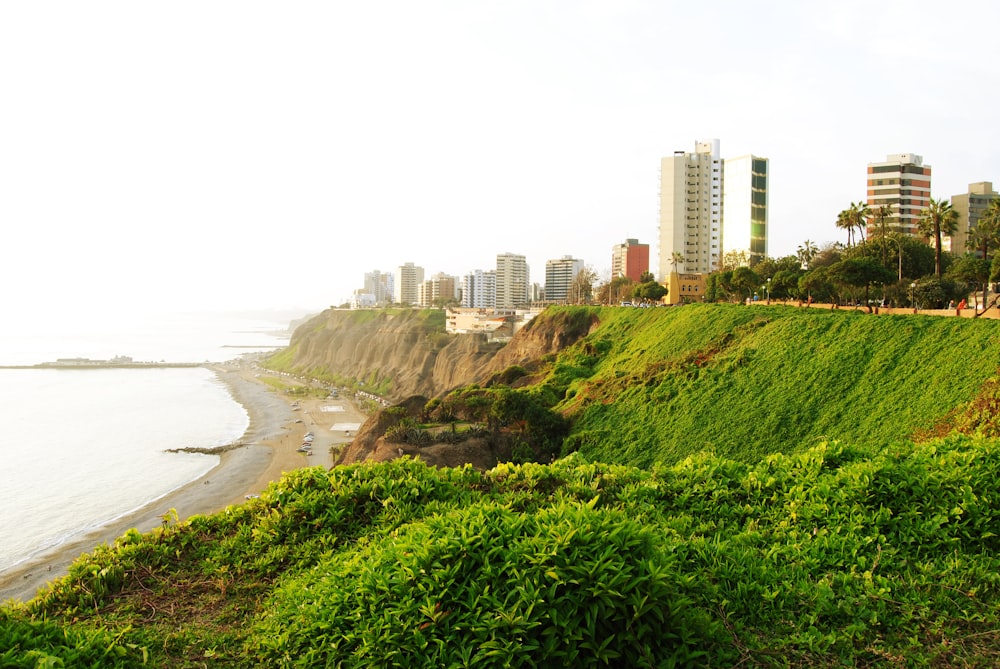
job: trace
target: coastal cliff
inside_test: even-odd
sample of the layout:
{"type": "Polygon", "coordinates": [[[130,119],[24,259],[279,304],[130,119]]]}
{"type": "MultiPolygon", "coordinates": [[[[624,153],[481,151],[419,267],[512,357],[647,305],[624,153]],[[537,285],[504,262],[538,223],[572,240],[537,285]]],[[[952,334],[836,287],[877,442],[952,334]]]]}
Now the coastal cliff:
{"type": "Polygon", "coordinates": [[[506,349],[503,343],[489,342],[484,334],[449,335],[445,331],[445,311],[408,309],[355,311],[328,309],[296,328],[288,348],[269,359],[269,367],[337,382],[363,381],[367,389],[395,403],[413,395],[435,397],[456,387],[478,382],[499,368],[549,352],[552,336],[538,338],[515,337],[515,341],[525,341],[510,348],[510,353],[498,358],[498,354],[506,349]]]}

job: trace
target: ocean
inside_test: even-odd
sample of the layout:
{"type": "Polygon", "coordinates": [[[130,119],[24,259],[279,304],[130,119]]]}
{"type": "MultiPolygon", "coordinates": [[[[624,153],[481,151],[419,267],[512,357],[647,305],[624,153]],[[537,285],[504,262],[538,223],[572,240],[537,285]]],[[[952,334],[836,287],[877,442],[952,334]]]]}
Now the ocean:
{"type": "MultiPolygon", "coordinates": [[[[165,452],[174,448],[219,446],[238,440],[249,426],[248,414],[211,370],[197,368],[92,369],[0,369],[0,573],[29,558],[128,513],[203,475],[217,464],[219,456],[165,452]]],[[[32,365],[64,358],[108,359],[125,355],[136,361],[175,362],[222,362],[250,353],[287,345],[290,313],[266,312],[262,314],[164,314],[135,318],[99,318],[58,328],[27,322],[0,333],[0,365],[32,365]]]]}

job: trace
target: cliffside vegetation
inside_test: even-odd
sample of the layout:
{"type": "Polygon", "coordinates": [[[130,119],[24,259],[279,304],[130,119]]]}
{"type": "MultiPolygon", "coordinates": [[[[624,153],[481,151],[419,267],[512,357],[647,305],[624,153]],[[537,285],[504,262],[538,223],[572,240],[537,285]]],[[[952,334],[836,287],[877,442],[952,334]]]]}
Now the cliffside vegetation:
{"type": "Polygon", "coordinates": [[[901,442],[932,430],[946,415],[976,398],[1000,367],[1000,331],[996,323],[979,320],[915,316],[871,316],[858,311],[825,311],[776,306],[691,305],[669,310],[594,309],[596,324],[588,334],[550,361],[541,384],[557,400],[555,406],[572,418],[573,428],[564,450],[578,450],[598,460],[644,466],[675,461],[703,450],[751,463],[772,452],[797,452],[823,439],[838,439],[852,444],[878,446],[901,442]]]}
{"type": "Polygon", "coordinates": [[[998,342],[995,322],[762,307],[693,305],[675,309],[553,309],[536,319],[508,348],[482,363],[478,383],[442,394],[424,406],[425,419],[519,432],[530,445],[566,455],[550,464],[505,464],[488,471],[431,468],[409,459],[292,472],[257,498],[220,514],[175,522],[146,535],[133,532],[77,561],[68,577],[25,607],[0,609],[0,666],[188,667],[427,666],[528,667],[567,666],[957,666],[990,667],[1000,663],[1000,487],[998,342]]]}

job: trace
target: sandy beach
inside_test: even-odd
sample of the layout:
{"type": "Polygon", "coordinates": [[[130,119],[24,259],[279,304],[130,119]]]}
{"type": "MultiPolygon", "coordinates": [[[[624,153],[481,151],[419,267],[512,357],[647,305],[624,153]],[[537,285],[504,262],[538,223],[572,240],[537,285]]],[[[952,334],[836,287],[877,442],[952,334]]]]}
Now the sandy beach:
{"type": "Polygon", "coordinates": [[[49,582],[65,575],[70,565],[76,558],[102,544],[109,543],[133,527],[144,533],[160,526],[173,508],[182,520],[194,515],[218,512],[229,506],[244,503],[248,494],[258,494],[285,472],[304,467],[332,465],[331,446],[349,442],[355,431],[350,429],[364,420],[351,398],[294,400],[263,383],[258,376],[268,374],[248,363],[237,365],[218,365],[213,368],[248,414],[249,426],[238,447],[222,453],[219,464],[202,477],[94,531],[81,536],[0,573],[0,602],[29,600],[49,582]],[[314,432],[313,455],[308,456],[297,451],[306,432],[314,432]]]}

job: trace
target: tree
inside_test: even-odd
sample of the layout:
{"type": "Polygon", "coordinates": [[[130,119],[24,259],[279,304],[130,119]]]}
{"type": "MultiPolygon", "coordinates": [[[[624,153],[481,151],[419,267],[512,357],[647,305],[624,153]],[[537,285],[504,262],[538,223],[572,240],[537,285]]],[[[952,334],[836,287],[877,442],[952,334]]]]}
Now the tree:
{"type": "Polygon", "coordinates": [[[854,226],[858,229],[858,232],[861,243],[865,242],[865,234],[868,224],[868,220],[871,216],[872,212],[869,206],[863,200],[856,203],[852,203],[849,209],[849,217],[854,226]]]}
{"type": "Polygon", "coordinates": [[[913,306],[916,308],[941,308],[949,298],[949,292],[948,287],[942,280],[935,277],[927,277],[916,282],[912,292],[913,296],[913,306]]]}
{"type": "Polygon", "coordinates": [[[749,254],[744,250],[740,250],[738,251],[733,251],[725,252],[723,256],[722,265],[722,270],[734,270],[740,267],[749,267],[749,254]]]}
{"type": "MultiPolygon", "coordinates": [[[[897,274],[897,279],[902,281],[902,277],[916,278],[933,274],[935,265],[935,254],[933,249],[919,238],[902,233],[892,232],[887,235],[884,240],[874,237],[863,245],[859,245],[844,253],[844,257],[855,258],[863,257],[880,258],[884,255],[888,256],[885,266],[897,274]]],[[[943,258],[942,262],[946,264],[947,258],[943,258]]]]}
{"type": "Polygon", "coordinates": [[[639,278],[638,283],[647,283],[651,281],[655,281],[655,278],[652,272],[648,271],[642,272],[639,278]]]}
{"type": "Polygon", "coordinates": [[[827,268],[827,276],[829,280],[837,284],[857,288],[863,287],[865,292],[864,304],[868,306],[869,298],[869,291],[871,283],[891,283],[895,277],[894,273],[885,268],[878,260],[866,257],[845,259],[827,268]]]}
{"type": "Polygon", "coordinates": [[[802,269],[810,269],[810,264],[812,260],[819,251],[817,246],[813,241],[806,239],[802,245],[798,246],[796,256],[802,269]]]}
{"type": "Polygon", "coordinates": [[[764,280],[771,278],[780,271],[790,271],[788,270],[800,271],[801,265],[796,256],[789,255],[779,258],[764,257],[753,266],[753,270],[764,280]]]}
{"type": "Polygon", "coordinates": [[[583,267],[574,277],[569,289],[567,297],[567,302],[571,304],[582,304],[589,303],[593,296],[593,284],[598,278],[595,270],[590,267],[583,267]]]}
{"type": "Polygon", "coordinates": [[[636,283],[627,277],[620,276],[602,284],[597,288],[595,296],[597,302],[607,305],[617,304],[625,297],[630,296],[636,283]]]}
{"type": "Polygon", "coordinates": [[[927,237],[934,239],[935,261],[935,275],[940,281],[942,274],[942,264],[941,260],[942,248],[942,236],[953,234],[957,226],[958,215],[949,202],[942,199],[937,200],[930,198],[928,207],[922,211],[918,223],[920,231],[927,237]]]}
{"type": "Polygon", "coordinates": [[[783,269],[776,272],[772,278],[770,288],[770,293],[773,298],[782,299],[796,296],[798,293],[798,285],[799,279],[804,272],[798,268],[793,269],[783,269]]]}
{"type": "Polygon", "coordinates": [[[978,251],[983,259],[989,260],[989,250],[1000,247],[1000,198],[994,198],[969,234],[967,242],[967,249],[978,251]]]}
{"type": "Polygon", "coordinates": [[[803,274],[799,279],[798,285],[799,295],[818,301],[824,301],[832,298],[833,294],[833,288],[832,284],[826,275],[828,267],[819,267],[803,274]]]}
{"type": "Polygon", "coordinates": [[[874,218],[878,221],[878,225],[879,237],[882,242],[882,261],[883,265],[886,265],[887,255],[885,252],[886,248],[884,243],[886,238],[886,226],[885,222],[887,218],[891,217],[892,213],[892,208],[888,205],[880,205],[873,213],[874,218]]]}
{"type": "Polygon", "coordinates": [[[991,272],[990,261],[984,258],[979,258],[972,254],[966,254],[960,258],[949,268],[948,275],[953,278],[975,288],[981,288],[983,292],[983,304],[985,305],[987,298],[987,290],[991,272]]]}
{"type": "Polygon", "coordinates": [[[671,259],[672,272],[677,273],[677,268],[678,264],[684,263],[685,259],[681,253],[677,251],[673,251],[671,259]]]}
{"type": "Polygon", "coordinates": [[[854,223],[849,209],[845,209],[838,213],[835,223],[836,227],[847,231],[847,248],[851,248],[853,245],[853,241],[854,223]]]}
{"type": "Polygon", "coordinates": [[[810,269],[828,266],[840,261],[844,254],[844,247],[838,243],[826,243],[814,256],[810,265],[810,269]]]}
{"type": "Polygon", "coordinates": [[[661,300],[668,292],[666,288],[661,284],[655,281],[652,281],[640,284],[635,287],[633,293],[634,297],[647,301],[657,302],[661,300]]]}
{"type": "Polygon", "coordinates": [[[734,297],[735,291],[732,285],[732,281],[733,271],[729,270],[710,274],[707,278],[706,283],[706,301],[711,302],[717,302],[724,298],[730,301],[739,301],[737,295],[735,300],[734,297]]]}
{"type": "Polygon", "coordinates": [[[731,283],[733,288],[742,295],[745,290],[748,299],[757,287],[761,285],[761,280],[757,273],[747,267],[739,267],[733,270],[731,283]]]}

